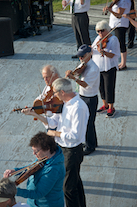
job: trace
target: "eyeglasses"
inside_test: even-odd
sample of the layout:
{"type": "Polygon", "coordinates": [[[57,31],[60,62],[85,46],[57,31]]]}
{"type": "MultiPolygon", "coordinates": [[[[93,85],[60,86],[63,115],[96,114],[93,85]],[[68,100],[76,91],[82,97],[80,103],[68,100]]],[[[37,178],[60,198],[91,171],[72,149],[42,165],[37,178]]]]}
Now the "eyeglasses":
{"type": "Polygon", "coordinates": [[[58,92],[60,92],[60,90],[59,90],[55,92],[53,92],[53,96],[58,92]]]}
{"type": "Polygon", "coordinates": [[[103,30],[97,30],[97,33],[100,33],[101,31],[101,33],[105,31],[105,29],[101,29],[103,30]]]}
{"type": "Polygon", "coordinates": [[[36,151],[33,151],[33,153],[37,155],[38,153],[41,149],[40,149],[36,151]]]}

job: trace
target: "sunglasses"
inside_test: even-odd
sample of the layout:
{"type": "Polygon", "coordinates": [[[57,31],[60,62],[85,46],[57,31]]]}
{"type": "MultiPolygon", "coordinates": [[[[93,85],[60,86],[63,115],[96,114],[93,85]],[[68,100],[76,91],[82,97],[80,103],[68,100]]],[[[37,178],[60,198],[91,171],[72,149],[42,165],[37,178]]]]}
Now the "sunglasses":
{"type": "Polygon", "coordinates": [[[97,33],[99,33],[102,32],[100,33],[104,32],[105,29],[101,29],[103,30],[97,30],[97,33]]]}

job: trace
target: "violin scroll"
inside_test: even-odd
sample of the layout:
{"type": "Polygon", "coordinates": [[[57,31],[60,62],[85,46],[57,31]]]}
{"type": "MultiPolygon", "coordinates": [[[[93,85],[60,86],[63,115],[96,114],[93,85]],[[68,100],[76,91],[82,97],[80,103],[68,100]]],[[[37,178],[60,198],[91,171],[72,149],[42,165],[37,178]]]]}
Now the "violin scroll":
{"type": "MultiPolygon", "coordinates": [[[[15,182],[16,186],[25,181],[25,180],[36,172],[43,167],[44,167],[45,164],[47,159],[49,158],[47,156],[38,161],[32,166],[34,167],[29,167],[29,165],[27,169],[26,167],[26,171],[22,174],[21,175],[18,179],[17,178],[15,182]]],[[[23,167],[22,172],[24,169],[23,167]]],[[[16,173],[18,172],[17,170],[16,173]]]]}
{"type": "Polygon", "coordinates": [[[75,69],[72,73],[72,74],[77,76],[81,75],[84,71],[86,67],[87,66],[85,62],[82,62],[79,66],[75,68],[75,69]]]}

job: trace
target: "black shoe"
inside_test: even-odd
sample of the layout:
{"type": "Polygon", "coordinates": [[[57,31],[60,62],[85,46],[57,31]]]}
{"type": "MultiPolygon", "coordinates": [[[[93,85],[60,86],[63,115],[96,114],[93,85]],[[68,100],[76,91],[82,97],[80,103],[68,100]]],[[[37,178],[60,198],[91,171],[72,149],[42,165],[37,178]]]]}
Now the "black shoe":
{"type": "Polygon", "coordinates": [[[89,149],[86,148],[83,152],[83,155],[88,155],[94,152],[95,150],[95,148],[89,149]]]}
{"type": "Polygon", "coordinates": [[[77,57],[79,56],[75,55],[70,58],[74,59],[79,58],[77,57]]]}
{"type": "Polygon", "coordinates": [[[95,148],[99,146],[98,145],[96,142],[95,148]]]}
{"type": "Polygon", "coordinates": [[[130,49],[134,46],[134,43],[129,43],[128,46],[129,50],[130,49]]]}
{"type": "Polygon", "coordinates": [[[82,147],[85,148],[86,146],[86,144],[84,143],[82,143],[82,147]]]}
{"type": "Polygon", "coordinates": [[[127,68],[127,66],[122,67],[124,68],[119,68],[119,72],[121,70],[126,70],[127,68]]]}

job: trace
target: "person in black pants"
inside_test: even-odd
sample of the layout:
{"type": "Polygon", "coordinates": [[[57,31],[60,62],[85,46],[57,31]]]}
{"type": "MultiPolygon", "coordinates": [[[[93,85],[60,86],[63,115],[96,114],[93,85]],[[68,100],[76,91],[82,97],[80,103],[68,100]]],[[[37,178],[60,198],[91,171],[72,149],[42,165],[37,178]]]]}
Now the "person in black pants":
{"type": "Polygon", "coordinates": [[[21,111],[27,115],[32,115],[42,121],[46,127],[53,129],[57,127],[57,130],[48,130],[47,134],[55,137],[55,140],[61,148],[63,152],[65,160],[64,159],[65,164],[66,172],[63,188],[65,197],[66,207],[86,207],[86,202],[84,190],[81,178],[80,177],[80,167],[83,160],[83,149],[82,144],[85,140],[87,126],[89,115],[89,111],[87,106],[84,101],[80,98],[78,94],[74,93],[72,90],[72,86],[70,80],[63,78],[58,78],[52,83],[54,95],[56,97],[64,102],[62,113],[55,113],[50,117],[43,117],[43,116],[28,108],[21,111]]]}
{"type": "MultiPolygon", "coordinates": [[[[68,6],[66,5],[70,4],[70,11],[72,14],[72,27],[75,35],[77,46],[77,51],[79,47],[84,44],[91,45],[91,42],[89,34],[89,20],[88,13],[87,13],[90,8],[90,0],[85,0],[87,1],[81,0],[63,0],[62,3],[63,7],[68,6]]],[[[75,55],[71,57],[73,58],[77,58],[77,56],[75,55]]]]}
{"type": "Polygon", "coordinates": [[[71,70],[66,71],[66,77],[68,77],[71,79],[75,80],[79,86],[79,93],[81,98],[87,105],[89,109],[90,114],[87,127],[86,136],[86,140],[84,152],[84,155],[88,155],[95,151],[95,149],[97,146],[97,137],[95,127],[95,121],[96,113],[98,102],[98,92],[99,88],[100,74],[98,66],[92,61],[91,56],[91,47],[87,46],[89,45],[83,44],[78,50],[77,56],[78,56],[81,62],[80,68],[84,61],[86,64],[86,66],[84,70],[81,74],[80,77],[77,78],[73,75],[71,70]]]}
{"type": "MultiPolygon", "coordinates": [[[[130,23],[132,22],[129,22],[128,35],[128,47],[129,49],[133,47],[134,45],[135,31],[135,27],[130,23]]],[[[131,10],[134,10],[135,9],[135,5],[134,0],[131,0],[131,10]]],[[[135,20],[134,18],[133,20],[135,20]]]]}

